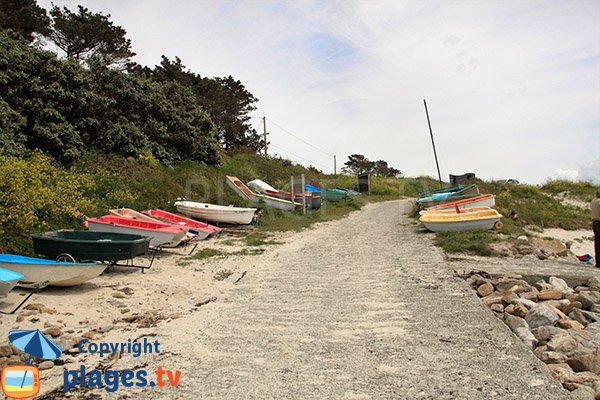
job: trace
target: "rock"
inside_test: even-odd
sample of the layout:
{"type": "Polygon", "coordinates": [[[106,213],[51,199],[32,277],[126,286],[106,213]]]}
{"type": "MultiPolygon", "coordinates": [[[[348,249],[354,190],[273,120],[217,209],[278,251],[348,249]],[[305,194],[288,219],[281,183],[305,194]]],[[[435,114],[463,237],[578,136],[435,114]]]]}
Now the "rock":
{"type": "Polygon", "coordinates": [[[549,304],[546,305],[551,309],[556,312],[560,320],[561,319],[567,319],[567,316],[559,309],[553,305],[549,304]]]}
{"type": "Polygon", "coordinates": [[[516,336],[527,346],[532,350],[537,346],[538,342],[534,335],[533,335],[529,329],[525,328],[518,328],[513,331],[516,336]]]}
{"type": "Polygon", "coordinates": [[[525,319],[529,325],[532,329],[548,325],[553,326],[558,320],[558,316],[556,312],[549,307],[545,305],[538,305],[531,309],[528,313],[525,319]]]}
{"type": "Polygon", "coordinates": [[[126,295],[124,293],[117,291],[112,293],[112,297],[120,299],[126,298],[126,295]]]}
{"type": "Polygon", "coordinates": [[[548,290],[553,290],[553,288],[550,284],[543,280],[542,280],[535,282],[533,286],[539,291],[548,290]]]}
{"type": "Polygon", "coordinates": [[[597,313],[600,313],[600,304],[592,304],[592,307],[591,305],[590,311],[597,313]]]}
{"type": "Polygon", "coordinates": [[[117,290],[127,295],[132,295],[134,293],[134,289],[131,288],[131,287],[126,286],[117,290]]]}
{"type": "Polygon", "coordinates": [[[533,301],[525,298],[518,298],[513,301],[512,304],[517,305],[522,305],[526,307],[528,309],[530,309],[536,306],[536,302],[533,301]]]}
{"type": "Polygon", "coordinates": [[[525,299],[529,300],[534,301],[534,302],[538,300],[538,295],[539,291],[537,289],[533,288],[534,289],[528,292],[524,292],[519,294],[519,297],[525,299]]]}
{"type": "Polygon", "coordinates": [[[490,282],[486,282],[478,287],[477,290],[477,294],[481,297],[485,297],[493,293],[494,291],[494,287],[490,282]]]}
{"type": "Polygon", "coordinates": [[[494,282],[494,285],[498,291],[502,292],[511,291],[516,293],[520,293],[531,290],[531,286],[525,281],[521,279],[511,278],[500,278],[494,282]]]}
{"type": "Polygon", "coordinates": [[[489,282],[490,280],[485,278],[479,274],[476,273],[472,275],[466,280],[469,285],[473,287],[477,287],[480,286],[485,283],[489,282]]]}
{"type": "Polygon", "coordinates": [[[553,287],[555,289],[561,292],[562,293],[567,293],[570,289],[570,288],[567,283],[562,279],[553,276],[549,278],[549,282],[553,287]]]}
{"type": "Polygon", "coordinates": [[[532,329],[532,332],[536,338],[540,342],[546,342],[552,339],[554,336],[564,334],[564,330],[553,326],[542,326],[538,328],[532,329]]]}
{"type": "Polygon", "coordinates": [[[514,315],[514,312],[515,308],[514,304],[509,304],[505,309],[504,307],[504,312],[508,313],[509,314],[514,315]]]}
{"type": "Polygon", "coordinates": [[[515,248],[519,254],[524,255],[532,255],[534,252],[534,248],[528,245],[523,245],[517,245],[515,248]]]}
{"type": "Polygon", "coordinates": [[[39,364],[38,365],[39,370],[46,370],[50,369],[54,367],[54,363],[51,361],[48,360],[44,361],[39,364]]]}
{"type": "Polygon", "coordinates": [[[528,237],[524,235],[520,235],[522,236],[519,236],[518,235],[517,240],[522,241],[528,241],[528,237]]]}
{"type": "Polygon", "coordinates": [[[72,348],[77,345],[77,340],[74,338],[70,336],[63,336],[58,339],[54,341],[56,345],[60,347],[63,352],[64,352],[72,348]]]}
{"type": "Polygon", "coordinates": [[[595,374],[600,374],[600,348],[596,348],[596,350],[591,352],[581,351],[572,355],[568,355],[567,363],[574,371],[578,372],[589,371],[595,374]]]}
{"type": "Polygon", "coordinates": [[[562,298],[562,294],[559,290],[553,289],[548,289],[544,290],[541,290],[538,294],[538,299],[541,300],[559,300],[562,298]]]}
{"type": "Polygon", "coordinates": [[[525,318],[529,311],[527,307],[521,304],[516,304],[515,307],[514,315],[523,318],[525,318]]]}
{"type": "Polygon", "coordinates": [[[536,354],[541,361],[547,364],[552,364],[565,363],[567,359],[567,356],[561,353],[553,351],[543,351],[539,353],[541,354],[536,354]]]}
{"type": "Polygon", "coordinates": [[[567,329],[574,329],[578,330],[586,328],[581,323],[575,320],[569,319],[563,319],[558,321],[558,325],[560,328],[567,329]]]}
{"type": "Polygon", "coordinates": [[[528,324],[525,319],[508,314],[509,315],[505,315],[505,319],[504,321],[509,328],[514,332],[516,329],[521,328],[529,329],[530,328],[528,324]]]}
{"type": "Polygon", "coordinates": [[[502,313],[504,310],[504,308],[502,304],[492,304],[490,307],[491,310],[498,313],[502,313]]]}
{"type": "Polygon", "coordinates": [[[600,314],[595,313],[590,311],[580,310],[583,315],[591,322],[600,322],[600,314]]]}
{"type": "Polygon", "coordinates": [[[534,249],[534,255],[540,260],[545,260],[549,258],[551,256],[544,251],[545,250],[538,249],[534,249]]]}
{"type": "Polygon", "coordinates": [[[573,384],[578,386],[571,392],[571,396],[580,400],[593,400],[596,398],[594,389],[588,386],[584,385],[581,385],[573,384]]]}
{"type": "Polygon", "coordinates": [[[578,301],[574,301],[576,300],[572,301],[572,307],[575,309],[582,309],[582,303],[578,301]]]}
{"type": "Polygon", "coordinates": [[[546,345],[549,351],[553,351],[563,353],[567,353],[573,350],[577,347],[577,341],[570,336],[571,335],[564,333],[566,334],[558,335],[554,336],[550,341],[548,341],[546,345]]]}
{"type": "MultiPolygon", "coordinates": [[[[564,383],[573,379],[572,377],[576,376],[574,372],[568,364],[564,363],[558,363],[556,364],[546,364],[546,367],[553,377],[559,381],[559,382],[564,383]]],[[[584,378],[580,378],[579,380],[581,384],[584,382],[584,378]]]]}
{"type": "Polygon", "coordinates": [[[600,323],[598,322],[593,322],[595,323],[591,323],[584,329],[589,332],[593,334],[600,335],[600,323]]]}
{"type": "Polygon", "coordinates": [[[582,308],[586,310],[590,310],[593,304],[600,304],[600,291],[592,290],[588,291],[583,291],[578,294],[575,300],[581,302],[582,308]]]}
{"type": "MultiPolygon", "coordinates": [[[[24,307],[25,311],[26,310],[38,311],[38,313],[43,313],[56,314],[57,311],[55,309],[49,308],[42,304],[38,303],[31,303],[24,307]]],[[[23,315],[26,313],[22,313],[23,315]]]]}
{"type": "Polygon", "coordinates": [[[24,316],[22,315],[18,315],[16,318],[16,322],[18,323],[23,321],[24,320],[24,316]]]}
{"type": "Polygon", "coordinates": [[[95,336],[95,332],[89,331],[86,332],[82,334],[81,335],[82,338],[86,338],[90,340],[93,340],[95,336]]]}
{"type": "Polygon", "coordinates": [[[593,290],[600,290],[600,276],[595,276],[591,278],[586,282],[586,286],[593,290]]]}
{"type": "Polygon", "coordinates": [[[545,239],[538,237],[532,237],[530,240],[530,244],[534,247],[543,251],[548,254],[563,254],[568,250],[564,244],[560,240],[556,239],[545,239]]]}
{"type": "Polygon", "coordinates": [[[587,319],[582,310],[578,309],[573,309],[570,314],[569,312],[569,318],[573,319],[580,323],[584,326],[586,326],[591,322],[587,320],[587,319]]]}
{"type": "Polygon", "coordinates": [[[43,333],[52,337],[52,338],[56,338],[62,335],[63,334],[60,328],[56,326],[52,326],[44,330],[43,333]]]}
{"type": "Polygon", "coordinates": [[[0,357],[9,357],[9,356],[13,355],[13,350],[10,344],[5,344],[7,345],[1,345],[0,348],[0,357]]]}

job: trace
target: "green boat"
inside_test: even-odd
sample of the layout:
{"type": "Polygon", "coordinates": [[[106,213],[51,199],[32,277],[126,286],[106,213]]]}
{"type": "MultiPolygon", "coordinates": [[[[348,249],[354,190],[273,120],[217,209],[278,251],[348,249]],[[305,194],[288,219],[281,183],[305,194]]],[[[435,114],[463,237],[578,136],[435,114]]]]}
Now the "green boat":
{"type": "Polygon", "coordinates": [[[420,193],[420,197],[428,197],[436,194],[445,193],[451,193],[456,192],[463,189],[465,187],[462,185],[455,185],[457,186],[446,187],[438,189],[420,193]]]}
{"type": "Polygon", "coordinates": [[[320,195],[323,200],[332,202],[339,201],[346,199],[348,195],[345,192],[333,190],[327,190],[323,192],[320,192],[320,195]]]}
{"type": "Polygon", "coordinates": [[[149,249],[150,238],[145,236],[130,234],[97,232],[78,230],[60,230],[50,232],[31,234],[35,253],[50,258],[65,261],[86,260],[114,262],[132,259],[140,255],[147,254],[149,249]]]}

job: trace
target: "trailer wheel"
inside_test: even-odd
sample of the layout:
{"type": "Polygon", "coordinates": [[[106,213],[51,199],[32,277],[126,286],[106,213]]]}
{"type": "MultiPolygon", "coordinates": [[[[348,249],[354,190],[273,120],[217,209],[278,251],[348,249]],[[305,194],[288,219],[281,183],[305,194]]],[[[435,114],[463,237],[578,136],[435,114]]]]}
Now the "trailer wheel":
{"type": "Polygon", "coordinates": [[[501,221],[497,221],[494,225],[494,229],[497,230],[499,230],[503,228],[503,223],[501,221]]]}
{"type": "Polygon", "coordinates": [[[61,253],[56,257],[56,261],[61,262],[68,262],[75,263],[76,261],[73,256],[67,253],[61,253]]]}

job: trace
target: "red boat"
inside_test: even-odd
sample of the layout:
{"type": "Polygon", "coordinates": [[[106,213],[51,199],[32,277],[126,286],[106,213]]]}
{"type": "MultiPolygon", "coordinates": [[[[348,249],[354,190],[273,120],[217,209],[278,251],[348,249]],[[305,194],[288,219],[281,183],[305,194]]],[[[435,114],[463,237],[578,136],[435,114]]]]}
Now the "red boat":
{"type": "Polygon", "coordinates": [[[164,223],[147,221],[117,216],[111,215],[106,215],[98,218],[88,218],[86,222],[90,231],[114,233],[120,233],[135,234],[150,237],[152,246],[177,246],[186,237],[187,229],[175,225],[164,223]]]}
{"type": "Polygon", "coordinates": [[[199,240],[205,239],[207,237],[216,235],[222,231],[222,229],[212,225],[162,210],[158,209],[153,209],[151,210],[144,210],[142,213],[149,216],[166,222],[172,224],[196,231],[198,232],[199,240]]]}

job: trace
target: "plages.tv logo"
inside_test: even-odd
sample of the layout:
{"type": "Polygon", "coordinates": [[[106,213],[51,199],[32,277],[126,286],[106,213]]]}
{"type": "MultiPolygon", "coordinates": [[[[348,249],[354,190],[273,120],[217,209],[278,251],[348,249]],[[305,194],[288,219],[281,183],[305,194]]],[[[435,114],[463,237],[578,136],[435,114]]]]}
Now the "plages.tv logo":
{"type": "Polygon", "coordinates": [[[53,342],[37,329],[35,330],[14,330],[9,332],[8,337],[10,342],[17,348],[25,353],[25,365],[15,365],[4,367],[1,374],[2,384],[2,391],[6,397],[16,399],[24,399],[36,396],[40,390],[40,376],[38,368],[30,365],[32,357],[36,357],[41,359],[52,360],[58,358],[62,353],[61,349],[53,342]]]}

